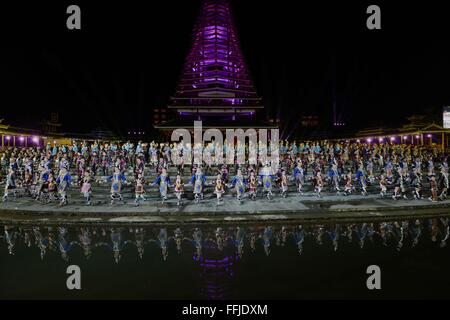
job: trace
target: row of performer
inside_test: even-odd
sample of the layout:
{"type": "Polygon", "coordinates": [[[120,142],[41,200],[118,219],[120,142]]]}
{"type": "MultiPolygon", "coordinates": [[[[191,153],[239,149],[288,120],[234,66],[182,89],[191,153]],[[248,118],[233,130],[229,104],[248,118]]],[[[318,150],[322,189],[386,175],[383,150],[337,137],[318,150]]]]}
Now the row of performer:
{"type": "MultiPolygon", "coordinates": [[[[204,199],[205,186],[212,186],[219,206],[223,201],[223,196],[228,188],[232,189],[236,195],[236,200],[241,203],[245,195],[252,200],[256,200],[259,188],[270,201],[274,195],[274,190],[278,189],[282,198],[286,198],[288,194],[290,185],[295,185],[297,194],[303,195],[304,186],[310,181],[317,197],[321,197],[325,185],[329,185],[329,190],[345,196],[349,195],[357,191],[364,195],[368,194],[368,187],[378,185],[380,196],[385,197],[390,186],[393,188],[392,198],[396,200],[400,198],[408,199],[408,189],[414,199],[422,199],[425,185],[429,186],[430,201],[445,200],[449,186],[448,166],[441,166],[438,178],[434,174],[423,176],[419,167],[412,168],[409,172],[398,166],[395,170],[375,176],[372,172],[368,175],[363,166],[359,167],[355,173],[350,170],[342,175],[338,172],[336,164],[332,164],[329,172],[325,174],[318,170],[314,170],[312,176],[307,176],[300,161],[289,176],[287,170],[281,169],[274,173],[271,166],[267,164],[257,170],[251,169],[246,177],[239,168],[233,178],[229,179],[227,170],[221,170],[212,181],[208,182],[200,166],[196,167],[189,181],[184,182],[180,173],[172,182],[167,170],[163,168],[161,172],[152,183],[146,183],[143,173],[139,173],[131,179],[134,183],[135,205],[138,206],[141,202],[146,200],[146,185],[158,187],[162,203],[166,202],[171,187],[177,200],[177,205],[181,205],[186,186],[191,186],[195,202],[198,203],[204,199]]],[[[3,197],[3,201],[9,201],[10,195],[15,196],[19,187],[37,200],[59,201],[60,205],[67,205],[68,190],[74,182],[70,173],[66,168],[62,167],[56,176],[51,169],[43,171],[34,182],[30,174],[26,175],[25,179],[17,181],[15,168],[10,168],[7,174],[3,197]]],[[[110,182],[110,203],[123,202],[122,190],[128,183],[125,173],[117,166],[114,173],[107,178],[99,179],[86,170],[77,182],[88,206],[91,204],[93,185],[110,182]]]]}
{"type": "MultiPolygon", "coordinates": [[[[86,144],[43,148],[10,148],[2,151],[0,183],[4,185],[3,201],[8,201],[22,192],[40,201],[57,201],[62,205],[68,204],[68,189],[79,189],[89,205],[98,185],[110,183],[110,203],[123,202],[123,188],[133,184],[134,201],[137,206],[145,199],[148,186],[158,187],[162,203],[167,200],[169,192],[173,191],[179,206],[182,202],[183,194],[188,193],[187,186],[192,187],[192,193],[197,204],[203,199],[208,186],[212,186],[219,205],[223,202],[223,195],[231,188],[240,203],[246,196],[255,201],[259,193],[271,199],[277,189],[283,199],[287,197],[291,186],[295,185],[296,193],[302,195],[312,189],[316,197],[321,197],[323,190],[345,196],[356,192],[365,195],[376,192],[385,198],[392,189],[391,197],[396,200],[401,198],[428,199],[435,202],[446,199],[449,186],[447,155],[435,148],[425,149],[410,145],[387,143],[336,143],[322,142],[311,144],[284,144],[286,150],[278,163],[260,163],[256,165],[234,165],[234,176],[230,177],[230,166],[225,165],[187,164],[191,169],[190,179],[184,178],[184,164],[171,164],[171,153],[182,155],[187,146],[182,144],[157,143],[143,144],[86,144]],[[178,175],[169,176],[171,167],[178,171],[178,175]],[[157,175],[156,179],[147,179],[151,171],[157,175]],[[206,179],[212,175],[213,179],[206,179]]],[[[214,149],[214,145],[210,144],[202,147],[214,149]]]]}

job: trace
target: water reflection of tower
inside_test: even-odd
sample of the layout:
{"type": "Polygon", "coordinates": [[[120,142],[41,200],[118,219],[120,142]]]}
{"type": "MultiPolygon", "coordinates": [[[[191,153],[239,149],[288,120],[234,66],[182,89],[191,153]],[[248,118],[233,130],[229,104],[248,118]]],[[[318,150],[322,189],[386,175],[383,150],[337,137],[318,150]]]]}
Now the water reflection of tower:
{"type": "Polygon", "coordinates": [[[196,254],[193,259],[199,263],[200,270],[201,294],[205,299],[217,300],[226,299],[230,291],[232,280],[235,274],[234,271],[234,267],[239,260],[237,253],[229,247],[222,250],[218,249],[215,243],[207,241],[204,245],[203,249],[203,253],[199,258],[196,254]]]}

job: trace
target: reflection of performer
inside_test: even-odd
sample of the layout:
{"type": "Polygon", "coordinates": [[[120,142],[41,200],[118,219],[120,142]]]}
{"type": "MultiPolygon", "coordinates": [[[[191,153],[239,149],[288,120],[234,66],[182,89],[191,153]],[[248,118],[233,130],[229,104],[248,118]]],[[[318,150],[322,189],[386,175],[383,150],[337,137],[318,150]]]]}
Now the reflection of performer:
{"type": "Polygon", "coordinates": [[[143,257],[145,248],[144,249],[145,241],[145,230],[142,228],[140,228],[135,230],[135,242],[140,259],[144,258],[143,257]]]}
{"type": "Polygon", "coordinates": [[[162,251],[162,256],[165,262],[166,258],[167,260],[168,252],[168,238],[167,231],[165,228],[161,228],[163,229],[160,229],[160,232],[158,236],[158,240],[160,247],[162,251]]]}
{"type": "Polygon", "coordinates": [[[66,228],[62,227],[58,227],[57,243],[61,254],[62,259],[66,261],[66,263],[69,259],[68,253],[71,249],[72,247],[72,243],[68,241],[67,241],[66,237],[68,236],[68,232],[66,228]]]}
{"type": "Polygon", "coordinates": [[[112,228],[111,231],[111,235],[112,249],[115,263],[119,263],[119,262],[121,258],[121,251],[123,247],[122,240],[121,230],[119,229],[112,228]]]}
{"type": "Polygon", "coordinates": [[[202,253],[202,239],[203,235],[201,230],[199,228],[195,228],[193,234],[193,242],[196,249],[196,254],[198,260],[201,257],[202,253]]]}

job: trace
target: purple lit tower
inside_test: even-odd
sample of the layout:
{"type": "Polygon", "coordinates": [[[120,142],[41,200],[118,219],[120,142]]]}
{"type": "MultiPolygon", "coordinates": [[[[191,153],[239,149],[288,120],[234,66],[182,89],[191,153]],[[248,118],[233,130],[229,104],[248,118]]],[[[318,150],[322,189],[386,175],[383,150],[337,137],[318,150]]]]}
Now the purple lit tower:
{"type": "MultiPolygon", "coordinates": [[[[155,127],[162,129],[173,129],[179,127],[193,127],[193,120],[203,120],[205,128],[210,127],[243,127],[250,126],[255,127],[255,118],[257,110],[263,108],[261,99],[257,94],[245,63],[240,47],[236,29],[233,20],[228,0],[203,0],[200,17],[194,29],[192,46],[185,63],[184,68],[175,93],[168,108],[176,113],[176,117],[170,121],[155,127]]],[[[272,126],[259,123],[259,127],[271,128],[272,126]]]]}

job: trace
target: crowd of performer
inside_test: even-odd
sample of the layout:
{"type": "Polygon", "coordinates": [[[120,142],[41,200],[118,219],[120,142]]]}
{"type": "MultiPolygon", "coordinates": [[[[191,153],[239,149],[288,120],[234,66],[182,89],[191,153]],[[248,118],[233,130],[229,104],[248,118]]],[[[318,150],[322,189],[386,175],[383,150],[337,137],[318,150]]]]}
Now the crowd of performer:
{"type": "MultiPolygon", "coordinates": [[[[108,200],[111,204],[124,203],[123,188],[130,188],[134,194],[134,202],[136,206],[149,199],[145,196],[153,189],[158,190],[163,203],[173,194],[179,206],[186,197],[186,193],[192,193],[195,203],[203,201],[207,187],[211,186],[218,205],[222,203],[224,193],[233,194],[239,203],[246,200],[255,201],[260,195],[269,199],[275,197],[302,196],[309,192],[320,198],[325,193],[346,196],[354,194],[368,195],[373,194],[394,199],[428,199],[434,202],[446,199],[449,186],[447,155],[437,147],[406,144],[385,143],[333,142],[322,141],[311,143],[282,142],[279,147],[280,159],[277,165],[257,158],[257,166],[246,163],[230,165],[214,164],[214,156],[209,163],[173,163],[173,155],[181,156],[192,149],[208,149],[212,155],[218,150],[214,142],[199,146],[186,145],[182,143],[125,143],[75,142],[71,145],[48,145],[44,147],[10,148],[0,151],[0,176],[4,189],[3,201],[14,201],[14,197],[26,195],[42,202],[55,202],[65,206],[68,202],[69,189],[78,189],[86,204],[91,205],[98,186],[106,183],[110,183],[110,194],[108,200]],[[157,178],[146,181],[150,175],[157,178]],[[171,178],[170,172],[176,172],[171,178]]],[[[249,145],[238,145],[236,149],[242,148],[248,155],[249,145]]]]}

